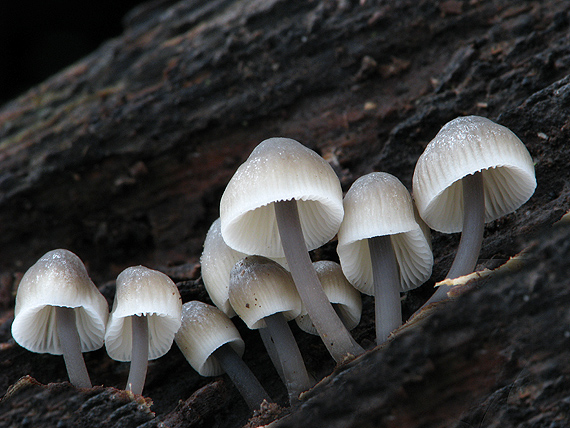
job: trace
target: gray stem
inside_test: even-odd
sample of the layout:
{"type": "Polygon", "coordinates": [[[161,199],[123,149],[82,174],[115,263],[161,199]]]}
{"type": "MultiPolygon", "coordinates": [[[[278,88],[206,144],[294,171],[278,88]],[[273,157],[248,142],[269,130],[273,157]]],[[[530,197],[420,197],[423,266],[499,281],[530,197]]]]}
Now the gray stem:
{"type": "Polygon", "coordinates": [[[75,314],[74,308],[64,307],[55,307],[56,317],[57,331],[66,367],[71,384],[78,388],[91,388],[92,386],[89,376],[82,354],[80,340],[76,325],[75,314]]]}
{"type": "Polygon", "coordinates": [[[264,400],[271,403],[272,401],[268,394],[255,376],[248,367],[234,350],[230,344],[226,343],[212,353],[228,375],[244,399],[251,410],[258,410],[264,400]]]}
{"type": "MultiPolygon", "coordinates": [[[[482,244],[484,228],[485,211],[484,194],[484,185],[481,171],[467,176],[462,179],[464,206],[463,228],[460,241],[454,261],[446,278],[453,279],[473,272],[476,266],[482,244]]],[[[426,304],[437,302],[446,299],[451,286],[440,286],[426,304]]]]}
{"type": "Polygon", "coordinates": [[[127,382],[126,390],[138,395],[142,394],[147,372],[149,350],[148,327],[148,320],[146,316],[139,316],[135,315],[131,316],[132,328],[132,351],[129,375],[127,382]]]}
{"type": "Polygon", "coordinates": [[[356,356],[361,354],[365,351],[353,338],[335,312],[323,289],[309,256],[301,228],[296,200],[282,201],[274,203],[277,222],[285,256],[299,294],[312,322],[332,357],[338,362],[342,362],[347,357],[351,355],[356,356]]]}
{"type": "Polygon", "coordinates": [[[286,387],[289,394],[290,403],[293,405],[298,399],[300,393],[309,389],[313,384],[308,374],[300,351],[293,335],[282,313],[279,312],[264,318],[270,335],[273,339],[276,352],[280,360],[286,387]]]}
{"type": "Polygon", "coordinates": [[[368,239],[372,266],[374,285],[375,310],[376,339],[378,344],[385,342],[390,333],[399,327],[402,323],[402,315],[400,299],[400,279],[399,268],[393,248],[390,236],[379,236],[368,239]]]}
{"type": "Polygon", "coordinates": [[[263,342],[269,356],[283,383],[285,383],[285,379],[283,373],[283,369],[282,369],[280,360],[275,347],[275,344],[267,328],[261,328],[258,330],[263,342]]]}

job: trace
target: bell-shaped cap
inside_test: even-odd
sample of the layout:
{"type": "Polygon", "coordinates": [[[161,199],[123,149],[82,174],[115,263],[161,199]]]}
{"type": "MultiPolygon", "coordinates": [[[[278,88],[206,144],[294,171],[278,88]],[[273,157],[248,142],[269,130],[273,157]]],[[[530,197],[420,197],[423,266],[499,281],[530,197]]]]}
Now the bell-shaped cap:
{"type": "Polygon", "coordinates": [[[463,226],[463,192],[460,179],[481,170],[484,184],[485,222],[494,220],[517,209],[531,197],[536,187],[535,173],[532,159],[526,147],[512,131],[485,118],[477,116],[458,117],[447,123],[427,146],[417,162],[413,177],[413,193],[421,216],[432,229],[445,233],[460,232],[463,226]]]}
{"type": "Polygon", "coordinates": [[[86,268],[78,256],[66,249],[56,249],[45,254],[24,274],[18,288],[15,309],[15,317],[12,327],[12,336],[19,345],[33,352],[61,355],[62,351],[57,330],[57,325],[55,307],[64,307],[75,308],[77,330],[79,334],[82,352],[96,350],[103,346],[105,328],[109,314],[107,302],[89,277],[86,268]]]}
{"type": "Polygon", "coordinates": [[[164,273],[141,266],[127,268],[118,275],[116,282],[116,293],[105,336],[105,344],[107,352],[112,359],[119,361],[131,361],[132,347],[132,316],[146,316],[148,320],[149,348],[149,360],[161,357],[171,348],[174,337],[181,325],[181,296],[174,282],[164,273]]]}
{"type": "Polygon", "coordinates": [[[429,237],[415,219],[412,199],[407,189],[396,177],[386,173],[374,172],[361,177],[354,182],[344,198],[345,217],[338,234],[338,253],[343,272],[352,285],[365,294],[374,295],[374,286],[368,238],[389,235],[399,267],[401,291],[406,291],[422,284],[431,276],[433,261],[429,237]]]}
{"type": "Polygon", "coordinates": [[[247,254],[257,254],[272,258],[284,256],[276,220],[273,203],[279,201],[296,200],[301,224],[306,244],[309,250],[319,247],[330,240],[337,232],[343,217],[342,192],[339,180],[332,168],[321,156],[294,140],[286,138],[270,138],[257,146],[246,161],[238,169],[226,187],[220,204],[221,229],[224,240],[230,247],[247,254]]]}
{"type": "Polygon", "coordinates": [[[189,363],[201,376],[218,376],[225,372],[213,354],[215,350],[225,344],[229,344],[240,357],[244,354],[245,345],[237,329],[227,315],[215,307],[199,301],[189,301],[182,306],[182,324],[175,337],[175,341],[189,363]]]}
{"type": "MultiPolygon", "coordinates": [[[[312,263],[325,293],[329,300],[333,305],[347,329],[351,330],[359,324],[361,318],[362,308],[362,301],[360,292],[351,285],[345,277],[339,264],[332,261],[319,261],[312,263]]],[[[299,327],[304,331],[314,335],[319,335],[304,308],[302,312],[295,320],[299,327]]]]}
{"type": "Polygon", "coordinates": [[[302,304],[294,283],[291,274],[275,261],[262,256],[249,256],[237,262],[230,274],[229,300],[234,310],[250,329],[257,329],[267,327],[263,318],[281,312],[287,321],[296,318],[301,312],[302,304]]]}

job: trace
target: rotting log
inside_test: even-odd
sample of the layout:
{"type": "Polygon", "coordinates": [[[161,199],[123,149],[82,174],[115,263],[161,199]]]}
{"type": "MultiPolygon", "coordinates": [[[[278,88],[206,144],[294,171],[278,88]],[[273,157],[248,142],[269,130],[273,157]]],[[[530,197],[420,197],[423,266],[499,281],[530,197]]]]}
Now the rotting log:
{"type": "MultiPolygon", "coordinates": [[[[536,162],[538,191],[520,210],[487,225],[479,267],[494,267],[531,243],[542,250],[522,276],[505,282],[514,290],[504,299],[487,288],[488,283],[441,309],[419,334],[404,334],[384,347],[337,371],[308,397],[307,405],[281,424],[312,420],[313,425],[346,426],[361,420],[373,426],[491,426],[483,412],[492,409],[504,428],[537,417],[553,422],[561,413],[551,399],[568,397],[568,361],[536,352],[537,347],[560,350],[568,341],[565,329],[543,337],[523,314],[520,300],[567,277],[555,273],[550,280],[545,269],[564,269],[556,261],[564,244],[551,235],[547,244],[535,239],[568,209],[570,55],[569,8],[565,0],[537,2],[481,1],[313,1],[210,1],[156,1],[139,7],[126,17],[124,34],[0,109],[0,296],[2,305],[0,333],[0,394],[26,374],[44,383],[66,381],[63,363],[56,357],[31,354],[9,341],[14,296],[9,292],[25,269],[46,251],[60,246],[76,252],[88,265],[92,276],[111,300],[114,276],[127,265],[144,264],[164,270],[178,281],[184,301],[195,298],[207,301],[196,265],[205,233],[218,214],[219,198],[227,181],[256,144],[269,136],[293,137],[322,154],[337,171],[345,190],[360,175],[375,170],[393,173],[410,189],[413,167],[419,154],[444,123],[462,114],[479,114],[510,128],[525,142],[536,162]],[[446,379],[471,390],[464,400],[435,400],[440,383],[423,389],[429,379],[446,379]],[[400,383],[391,377],[386,391],[348,375],[388,371],[405,374],[400,383]],[[350,406],[340,414],[323,414],[317,409],[339,409],[332,397],[345,393],[350,406]],[[485,308],[499,318],[510,317],[493,332],[485,308]],[[433,358],[434,344],[450,345],[444,359],[433,358]],[[365,404],[352,404],[351,397],[371,394],[365,404]],[[502,354],[499,350],[524,350],[521,358],[502,354]],[[519,319],[527,335],[518,334],[514,323],[519,319]],[[464,314],[460,322],[451,322],[452,312],[464,314]],[[414,413],[414,402],[426,404],[414,413]],[[483,349],[473,357],[465,352],[483,349]]],[[[250,416],[231,387],[207,410],[212,391],[224,388],[194,374],[176,348],[150,365],[145,394],[153,400],[151,424],[163,419],[177,421],[178,400],[199,403],[210,422],[230,427],[243,425],[250,416]]],[[[434,281],[444,278],[459,237],[434,234],[435,269],[432,281],[406,297],[404,312],[407,317],[425,300],[434,281]]],[[[264,356],[256,335],[239,326],[248,346],[245,357],[274,396],[284,398],[286,394],[264,356]]],[[[95,384],[123,388],[127,368],[108,359],[103,350],[85,356],[95,384]]],[[[320,343],[295,331],[310,370],[320,379],[334,369],[320,343]]],[[[534,315],[567,317],[564,280],[529,307],[534,315]]],[[[364,319],[354,334],[361,343],[371,345],[374,336],[370,301],[365,301],[364,319]]],[[[334,242],[314,254],[315,258],[335,258],[334,242]]],[[[14,422],[0,410],[0,426],[14,422]]],[[[18,396],[14,394],[0,405],[10,406],[18,396]]],[[[43,392],[47,409],[51,396],[43,392]]]]}

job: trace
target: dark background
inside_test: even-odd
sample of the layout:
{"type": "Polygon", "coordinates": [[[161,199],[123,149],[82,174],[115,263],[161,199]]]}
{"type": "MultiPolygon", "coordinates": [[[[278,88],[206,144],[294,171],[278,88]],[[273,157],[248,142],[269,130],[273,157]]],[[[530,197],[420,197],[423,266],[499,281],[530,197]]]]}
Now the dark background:
{"type": "Polygon", "coordinates": [[[122,31],[122,20],[127,11],[143,1],[139,0],[119,0],[76,1],[58,0],[43,1],[31,0],[15,1],[4,0],[0,1],[0,104],[3,104],[77,60],[93,51],[106,40],[118,36],[122,31]]]}

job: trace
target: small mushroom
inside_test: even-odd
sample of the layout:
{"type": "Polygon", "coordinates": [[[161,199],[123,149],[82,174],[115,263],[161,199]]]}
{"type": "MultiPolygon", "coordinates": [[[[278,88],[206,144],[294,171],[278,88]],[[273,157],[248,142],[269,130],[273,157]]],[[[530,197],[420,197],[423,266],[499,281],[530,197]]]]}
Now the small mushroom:
{"type": "MultiPolygon", "coordinates": [[[[201,258],[201,272],[204,285],[212,302],[230,318],[236,315],[229,302],[229,298],[228,293],[230,272],[236,262],[247,256],[247,254],[237,251],[227,245],[223,239],[221,232],[221,225],[219,217],[211,225],[207,233],[201,258]]],[[[275,260],[287,269],[287,264],[285,258],[279,258],[275,260]]]]}
{"type": "Polygon", "coordinates": [[[337,250],[343,271],[350,283],[363,293],[375,296],[375,315],[377,343],[383,343],[392,331],[402,324],[400,293],[418,287],[430,277],[432,271],[433,259],[429,238],[416,219],[412,199],[407,189],[395,176],[386,173],[374,172],[357,179],[349,189],[344,199],[345,217],[338,234],[338,245],[337,250]]]}
{"type": "MultiPolygon", "coordinates": [[[[536,180],[532,158],[524,145],[512,131],[485,118],[476,116],[468,116],[454,119],[445,125],[428,145],[417,162],[413,177],[413,192],[420,215],[431,229],[445,233],[462,232],[460,243],[453,264],[446,278],[454,278],[468,274],[475,269],[483,237],[484,223],[494,220],[517,209],[531,197],[536,187],[536,180]]],[[[446,298],[449,287],[443,286],[437,290],[427,303],[439,301],[446,298]]]]}
{"type": "MultiPolygon", "coordinates": [[[[312,263],[323,287],[324,291],[336,312],[343,323],[349,331],[355,328],[360,322],[362,310],[362,301],[360,292],[351,285],[343,274],[341,267],[337,262],[323,260],[312,263]]],[[[303,309],[300,315],[294,319],[298,326],[304,331],[314,335],[318,334],[306,311],[303,309]]]]}
{"type": "Polygon", "coordinates": [[[272,258],[285,256],[299,294],[307,311],[329,352],[338,363],[347,357],[361,354],[364,350],[354,340],[335,312],[324,292],[312,265],[307,251],[318,247],[329,241],[337,232],[343,217],[342,192],[338,178],[328,163],[316,153],[294,140],[283,138],[271,138],[260,143],[253,151],[245,163],[240,166],[228,184],[220,203],[221,230],[224,241],[235,250],[249,254],[258,254],[272,258]]]}
{"type": "MultiPolygon", "coordinates": [[[[212,302],[230,318],[236,315],[229,301],[229,284],[230,272],[236,262],[247,256],[247,254],[234,250],[225,243],[221,234],[220,223],[219,218],[212,223],[207,233],[201,258],[201,272],[204,285],[212,302]]],[[[260,329],[260,335],[270,357],[282,380],[285,382],[279,359],[276,352],[274,342],[266,329],[260,329]]],[[[285,268],[288,269],[287,263],[285,258],[276,258],[275,260],[285,268]]]]}
{"type": "Polygon", "coordinates": [[[18,288],[15,307],[15,317],[12,327],[12,336],[19,345],[33,352],[63,355],[70,381],[77,388],[90,388],[91,384],[82,353],[103,347],[105,328],[109,314],[107,302],[90,279],[84,265],[78,256],[64,248],[50,251],[43,256],[24,274],[18,288]]]}
{"type": "Polygon", "coordinates": [[[237,262],[230,274],[230,285],[229,294],[230,302],[235,311],[250,329],[258,329],[267,328],[275,344],[275,349],[281,364],[277,369],[282,370],[291,403],[295,403],[300,393],[310,388],[313,384],[308,374],[298,346],[287,322],[300,314],[302,305],[291,276],[283,267],[273,260],[260,256],[249,256],[237,262]]]}
{"type": "Polygon", "coordinates": [[[126,389],[134,394],[141,394],[143,389],[147,370],[148,360],[156,359],[167,353],[181,324],[181,298],[177,287],[169,277],[161,272],[140,266],[126,268],[117,278],[116,285],[116,293],[105,335],[105,344],[108,355],[116,361],[131,361],[129,376],[126,389]]]}
{"type": "Polygon", "coordinates": [[[204,243],[204,248],[200,259],[202,279],[207,292],[213,303],[229,317],[236,316],[235,312],[231,306],[228,293],[230,272],[236,262],[247,256],[247,254],[237,251],[229,247],[222,238],[220,227],[220,220],[219,218],[213,222],[208,231],[204,243]]]}
{"type": "Polygon", "coordinates": [[[264,400],[271,402],[272,400],[246,364],[242,361],[245,345],[238,331],[227,315],[217,308],[198,301],[186,302],[182,307],[182,324],[175,337],[175,341],[189,363],[202,376],[217,376],[226,372],[252,411],[258,409],[264,400]]]}

